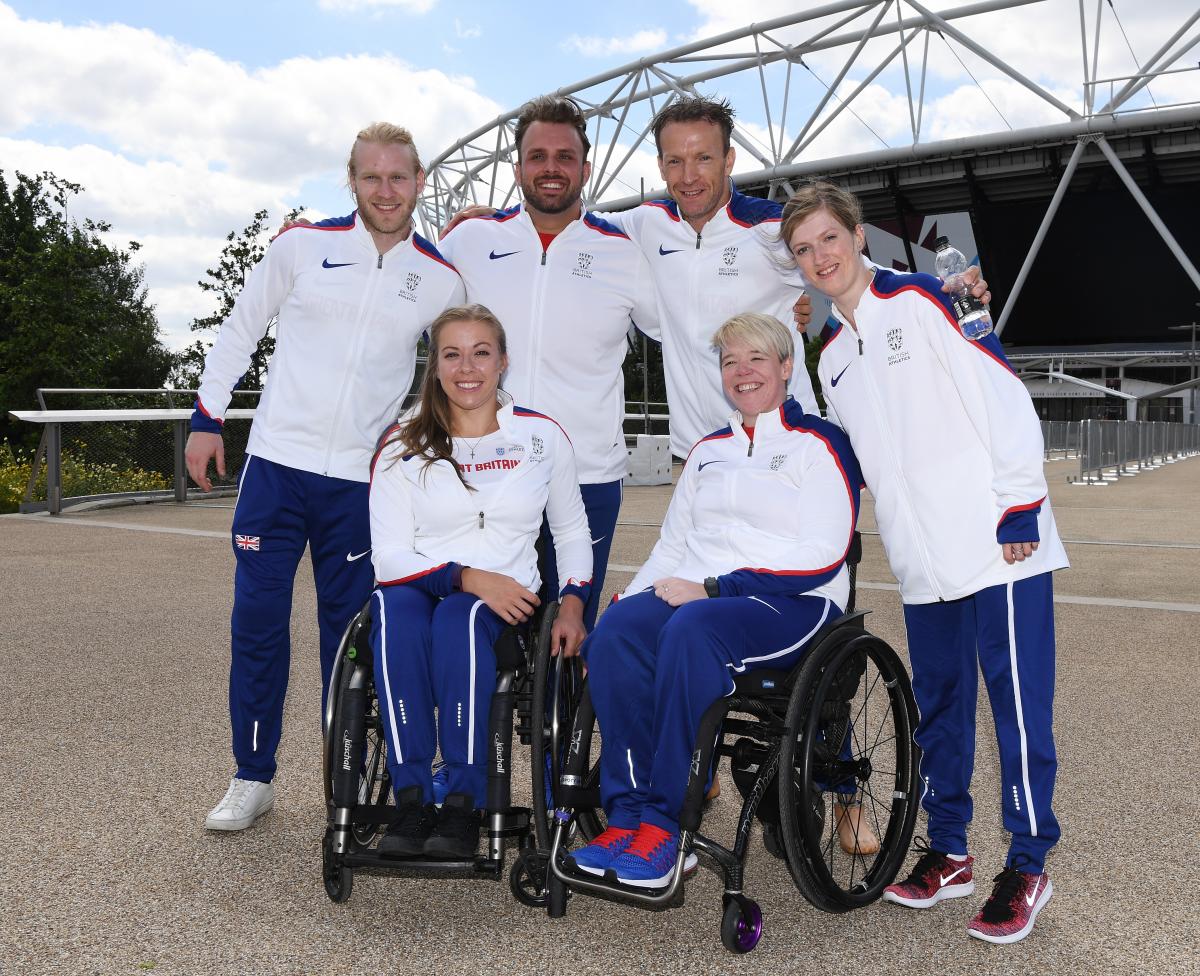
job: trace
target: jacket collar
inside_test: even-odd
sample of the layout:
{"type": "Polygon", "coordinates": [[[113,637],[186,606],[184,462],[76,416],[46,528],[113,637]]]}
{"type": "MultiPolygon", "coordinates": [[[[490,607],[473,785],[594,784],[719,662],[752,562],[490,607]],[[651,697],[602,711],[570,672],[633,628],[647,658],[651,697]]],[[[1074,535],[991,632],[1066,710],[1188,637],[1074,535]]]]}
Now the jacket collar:
{"type": "MultiPolygon", "coordinates": [[[[762,413],[757,416],[754,426],[754,442],[756,446],[776,436],[785,429],[785,421],[784,414],[790,404],[795,404],[794,398],[788,394],[782,404],[773,410],[762,413]]],[[[734,412],[730,419],[730,425],[734,438],[745,444],[749,445],[749,438],[743,427],[743,417],[739,410],[734,412]]]]}

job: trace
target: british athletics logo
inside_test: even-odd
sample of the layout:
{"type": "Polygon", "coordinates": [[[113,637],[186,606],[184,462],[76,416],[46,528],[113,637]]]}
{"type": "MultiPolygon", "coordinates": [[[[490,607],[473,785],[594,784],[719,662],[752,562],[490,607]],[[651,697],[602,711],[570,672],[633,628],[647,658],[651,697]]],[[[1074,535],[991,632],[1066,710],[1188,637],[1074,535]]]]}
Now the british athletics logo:
{"type": "Polygon", "coordinates": [[[260,551],[260,537],[240,534],[236,534],[234,540],[236,547],[240,549],[252,551],[260,551]]]}

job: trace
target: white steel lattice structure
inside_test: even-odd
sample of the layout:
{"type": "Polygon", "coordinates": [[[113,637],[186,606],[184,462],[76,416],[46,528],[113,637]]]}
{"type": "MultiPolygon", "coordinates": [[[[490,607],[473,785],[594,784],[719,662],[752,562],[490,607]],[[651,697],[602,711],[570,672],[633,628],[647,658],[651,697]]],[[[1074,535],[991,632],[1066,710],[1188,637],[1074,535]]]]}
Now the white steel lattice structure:
{"type": "MultiPolygon", "coordinates": [[[[1148,60],[1138,62],[1111,0],[987,0],[935,10],[918,0],[836,0],[801,12],[680,46],[554,91],[577,99],[589,119],[593,170],[585,195],[590,205],[618,211],[663,193],[654,164],[652,116],[673,98],[694,93],[729,95],[738,111],[736,183],[778,199],[793,191],[796,180],[812,174],[835,175],[863,197],[871,220],[871,193],[892,201],[931,188],[965,197],[950,204],[966,209],[983,176],[1028,176],[1054,191],[1045,218],[997,325],[1002,329],[1067,187],[1079,167],[1111,165],[1200,291],[1200,274],[1157,215],[1123,162],[1152,151],[1158,173],[1194,181],[1200,177],[1200,67],[1179,65],[1200,40],[1200,11],[1181,3],[1178,28],[1166,30],[1148,60]],[[1062,60],[1074,64],[1079,73],[1070,93],[1033,80],[1034,68],[1019,69],[989,26],[999,12],[1035,6],[1074,21],[1074,36],[1061,38],[1062,60]],[[929,139],[927,87],[931,59],[950,51],[996,110],[971,121],[976,134],[952,139],[929,139]],[[857,111],[888,80],[908,114],[904,137],[887,143],[857,111]],[[985,89],[996,78],[1048,108],[1050,123],[1012,129],[985,89]],[[820,155],[835,126],[859,128],[879,145],[856,152],[820,155]],[[1137,70],[1114,76],[1099,73],[1111,36],[1123,39],[1137,70]],[[1047,146],[1063,146],[1067,164],[1021,153],[1047,146]],[[1152,82],[1183,95],[1165,103],[1153,97],[1152,82]]],[[[431,161],[419,215],[425,231],[434,233],[454,212],[473,204],[512,206],[520,195],[511,175],[516,108],[461,139],[431,161]]]]}

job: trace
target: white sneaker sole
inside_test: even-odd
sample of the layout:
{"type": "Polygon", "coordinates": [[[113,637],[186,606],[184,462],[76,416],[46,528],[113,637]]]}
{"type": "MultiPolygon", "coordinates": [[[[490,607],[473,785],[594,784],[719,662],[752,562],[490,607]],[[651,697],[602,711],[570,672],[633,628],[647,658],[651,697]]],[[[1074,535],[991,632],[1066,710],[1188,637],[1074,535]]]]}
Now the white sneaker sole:
{"type": "Polygon", "coordinates": [[[910,899],[886,889],[882,896],[882,900],[895,903],[903,906],[915,909],[925,909],[932,908],[941,901],[969,896],[974,894],[975,886],[973,881],[959,885],[950,885],[941,889],[931,897],[923,899],[910,899]]]}
{"type": "Polygon", "coordinates": [[[1053,883],[1048,880],[1045,888],[1030,913],[1029,919],[1024,927],[1016,932],[1000,936],[996,936],[984,933],[970,927],[967,930],[968,934],[974,938],[994,944],[1011,944],[1023,940],[1032,930],[1037,916],[1053,894],[1053,883]]]}
{"type": "Polygon", "coordinates": [[[239,831],[249,828],[258,818],[273,810],[273,799],[272,802],[248,815],[240,818],[219,818],[210,813],[205,819],[205,829],[219,831],[239,831]]]}

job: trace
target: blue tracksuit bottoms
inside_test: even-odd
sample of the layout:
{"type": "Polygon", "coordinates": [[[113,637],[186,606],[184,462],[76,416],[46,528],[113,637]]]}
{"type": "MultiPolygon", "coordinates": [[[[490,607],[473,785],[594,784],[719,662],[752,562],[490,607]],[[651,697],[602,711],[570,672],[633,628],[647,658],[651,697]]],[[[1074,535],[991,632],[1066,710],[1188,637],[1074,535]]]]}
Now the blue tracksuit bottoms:
{"type": "Polygon", "coordinates": [[[496,686],[496,665],[493,645],[506,624],[474,594],[457,592],[439,600],[412,586],[402,584],[377,588],[373,596],[372,638],[376,687],[388,744],[388,766],[395,792],[413,785],[421,786],[424,802],[434,802],[431,765],[439,743],[448,774],[447,792],[471,795],[477,809],[485,808],[488,752],[488,727],[491,698],[496,686]]]}
{"type": "MultiPolygon", "coordinates": [[[[622,499],[622,481],[580,485],[581,494],[592,540],[593,571],[590,595],[584,610],[584,623],[589,632],[594,627],[603,590],[610,550],[622,499]]],[[[543,579],[541,597],[544,602],[557,600],[561,587],[558,583],[556,557],[548,524],[543,518],[541,541],[540,573],[543,579]]]]}
{"type": "Polygon", "coordinates": [[[825,598],[808,596],[742,596],[698,599],[675,609],[647,590],[611,605],[583,646],[590,691],[602,737],[600,790],[602,803],[612,826],[634,828],[644,821],[676,833],[701,716],[714,701],[734,691],[733,673],[755,668],[790,669],[802,656],[809,642],[825,623],[840,617],[841,609],[825,598]]]}
{"type": "Polygon", "coordinates": [[[295,574],[307,544],[310,550],[317,593],[323,704],[338,644],[348,622],[367,600],[373,584],[368,507],[369,484],[324,476],[284,466],[258,457],[248,457],[242,472],[232,528],[236,562],[231,630],[231,658],[229,696],[233,749],[239,778],[270,782],[274,775],[290,666],[290,622],[295,574]]]}
{"type": "Polygon", "coordinates": [[[1023,870],[1041,872],[1046,854],[1059,838],[1060,828],[1051,807],[1057,764],[1051,724],[1055,674],[1055,643],[1051,573],[1046,573],[1013,583],[989,587],[960,600],[904,606],[914,691],[920,715],[915,738],[922,749],[923,805],[928,815],[930,846],[948,854],[967,854],[967,824],[972,820],[973,806],[969,789],[974,767],[978,667],[986,683],[998,740],[1002,786],[1001,806],[1004,826],[1012,835],[1007,864],[1022,853],[1028,860],[1023,870]]]}

